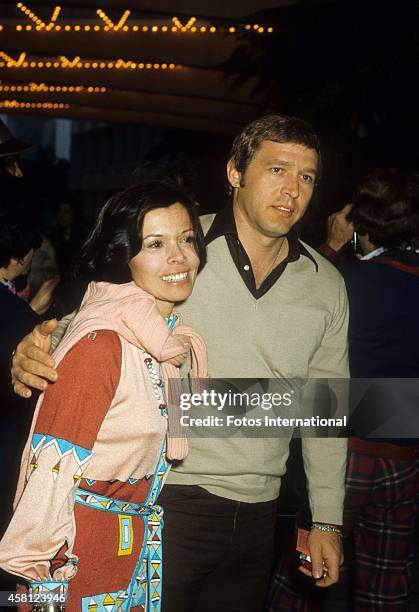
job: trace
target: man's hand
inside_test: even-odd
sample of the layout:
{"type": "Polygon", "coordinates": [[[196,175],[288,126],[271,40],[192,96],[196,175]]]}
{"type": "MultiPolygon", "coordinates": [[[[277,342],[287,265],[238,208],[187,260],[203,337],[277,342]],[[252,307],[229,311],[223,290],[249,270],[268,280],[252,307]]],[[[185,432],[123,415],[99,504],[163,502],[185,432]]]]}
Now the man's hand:
{"type": "Polygon", "coordinates": [[[45,313],[51,305],[53,298],[53,292],[60,280],[59,275],[44,282],[40,287],[30,302],[31,307],[39,316],[45,313]]]}
{"type": "Polygon", "coordinates": [[[13,358],[11,374],[12,374],[12,383],[16,394],[28,399],[32,394],[31,387],[42,391],[46,389],[49,381],[54,382],[57,378],[57,374],[54,369],[54,360],[50,357],[49,352],[51,345],[51,335],[57,326],[57,322],[54,318],[36,326],[32,332],[23,338],[23,339],[18,345],[13,358]]]}
{"type": "Polygon", "coordinates": [[[306,575],[316,579],[315,586],[322,587],[327,587],[337,582],[339,577],[339,570],[340,566],[343,562],[342,539],[338,534],[331,532],[326,532],[316,529],[312,529],[308,537],[308,546],[311,558],[312,568],[312,572],[302,566],[299,567],[300,571],[306,575]]]}
{"type": "Polygon", "coordinates": [[[352,239],[354,232],[354,226],[347,218],[352,209],[352,204],[348,204],[339,211],[329,216],[327,222],[328,226],[327,231],[327,243],[334,251],[338,252],[348,242],[352,239]]]}

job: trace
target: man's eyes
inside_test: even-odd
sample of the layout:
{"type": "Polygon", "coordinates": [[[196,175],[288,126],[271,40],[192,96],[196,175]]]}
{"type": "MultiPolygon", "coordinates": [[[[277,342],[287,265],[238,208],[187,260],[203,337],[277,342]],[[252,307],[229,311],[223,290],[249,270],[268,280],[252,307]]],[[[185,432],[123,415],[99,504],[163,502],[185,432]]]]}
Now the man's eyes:
{"type": "Polygon", "coordinates": [[[271,167],[270,169],[273,174],[279,174],[283,172],[284,170],[284,168],[283,167],[275,166],[276,167],[271,167]]]}
{"type": "Polygon", "coordinates": [[[182,242],[185,243],[194,243],[195,241],[195,236],[193,235],[189,235],[191,236],[187,236],[183,238],[182,237],[182,242]]]}
{"type": "Polygon", "coordinates": [[[313,183],[314,181],[314,180],[313,176],[307,174],[303,174],[302,176],[301,174],[301,180],[302,178],[303,182],[309,183],[313,183]]]}

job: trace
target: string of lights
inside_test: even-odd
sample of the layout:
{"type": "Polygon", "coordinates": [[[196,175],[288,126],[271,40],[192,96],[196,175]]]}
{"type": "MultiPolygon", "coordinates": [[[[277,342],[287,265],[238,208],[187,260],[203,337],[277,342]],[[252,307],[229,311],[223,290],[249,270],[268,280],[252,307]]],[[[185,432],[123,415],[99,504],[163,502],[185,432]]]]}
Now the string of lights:
{"type": "Polygon", "coordinates": [[[110,91],[107,87],[75,85],[48,85],[45,83],[36,83],[32,82],[28,84],[0,83],[0,92],[13,92],[22,93],[20,92],[31,93],[106,93],[110,91]]]}
{"type": "Polygon", "coordinates": [[[70,109],[70,104],[64,103],[40,102],[26,102],[14,100],[2,100],[0,103],[0,108],[5,109],[11,109],[15,110],[24,109],[36,109],[57,110],[70,109]]]}
{"type": "MultiPolygon", "coordinates": [[[[77,23],[65,23],[63,19],[60,19],[62,6],[56,5],[48,22],[43,19],[22,2],[18,2],[17,7],[32,23],[18,24],[10,26],[19,32],[31,31],[31,30],[47,32],[51,31],[78,32],[131,32],[152,33],[161,32],[165,33],[178,32],[184,33],[186,32],[203,34],[208,33],[212,34],[217,32],[231,34],[243,31],[261,34],[271,34],[274,30],[272,26],[261,25],[257,23],[249,24],[237,23],[233,24],[209,25],[207,21],[200,19],[200,25],[197,17],[193,16],[183,22],[176,16],[168,17],[166,22],[152,23],[148,20],[134,18],[131,10],[125,10],[117,21],[110,18],[108,14],[99,7],[95,12],[100,21],[94,24],[92,19],[77,23]]],[[[9,26],[0,25],[0,31],[9,26]]]]}
{"type": "Polygon", "coordinates": [[[25,68],[60,69],[64,69],[68,70],[73,69],[100,70],[106,69],[111,70],[115,69],[130,70],[173,70],[185,68],[182,64],[151,62],[139,62],[131,60],[124,60],[120,58],[113,60],[100,61],[88,59],[82,59],[79,55],[70,60],[66,56],[60,55],[56,60],[42,60],[28,57],[26,52],[20,52],[16,60],[3,51],[0,51],[0,68],[10,68],[8,69],[25,68]]]}

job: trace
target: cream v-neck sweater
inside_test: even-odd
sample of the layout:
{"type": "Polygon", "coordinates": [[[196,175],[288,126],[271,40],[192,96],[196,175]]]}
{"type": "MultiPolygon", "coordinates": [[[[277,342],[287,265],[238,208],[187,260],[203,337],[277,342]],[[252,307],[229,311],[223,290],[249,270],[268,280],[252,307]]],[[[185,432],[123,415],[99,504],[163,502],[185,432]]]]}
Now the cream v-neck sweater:
{"type": "MultiPolygon", "coordinates": [[[[256,300],[247,289],[232,259],[224,235],[208,245],[208,263],[199,275],[191,297],[178,308],[184,320],[202,334],[207,344],[210,378],[348,378],[347,342],[348,306],[343,279],[333,266],[309,246],[304,245],[318,264],[318,272],[312,260],[304,256],[288,264],[280,278],[264,296],[256,300]]],[[[289,438],[195,438],[189,440],[189,456],[173,468],[166,484],[200,485],[215,495],[246,502],[260,502],[277,498],[289,451],[289,438]]],[[[309,497],[314,520],[341,524],[342,518],[347,441],[343,439],[306,438],[302,441],[304,464],[308,479],[309,497]]],[[[203,217],[204,230],[208,229],[215,215],[203,217]]]]}

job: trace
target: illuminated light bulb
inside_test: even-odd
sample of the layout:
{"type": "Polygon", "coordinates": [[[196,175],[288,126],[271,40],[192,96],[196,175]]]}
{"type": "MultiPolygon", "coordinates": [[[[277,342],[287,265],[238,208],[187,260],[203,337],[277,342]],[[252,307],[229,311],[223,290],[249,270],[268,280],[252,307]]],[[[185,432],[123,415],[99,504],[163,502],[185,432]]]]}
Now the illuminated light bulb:
{"type": "Polygon", "coordinates": [[[230,33],[234,33],[236,30],[236,28],[234,27],[230,27],[229,30],[230,33]]]}
{"type": "Polygon", "coordinates": [[[96,25],[93,27],[94,31],[98,31],[100,30],[100,26],[98,25],[96,25]]]}
{"type": "Polygon", "coordinates": [[[30,64],[26,61],[22,63],[22,66],[25,68],[27,68],[29,65],[30,64]]]}
{"type": "Polygon", "coordinates": [[[37,67],[41,68],[44,67],[44,62],[40,61],[37,63],[37,67]]]}
{"type": "Polygon", "coordinates": [[[168,30],[168,26],[162,26],[161,30],[164,32],[167,32],[168,30]]]}
{"type": "Polygon", "coordinates": [[[158,27],[155,25],[153,26],[151,27],[153,28],[151,28],[153,32],[157,32],[158,31],[158,27]]]}
{"type": "Polygon", "coordinates": [[[45,63],[45,67],[47,68],[51,68],[52,64],[52,62],[48,61],[45,63]]]}
{"type": "Polygon", "coordinates": [[[107,65],[103,62],[99,62],[101,63],[99,65],[100,69],[104,69],[106,66],[107,65]]]}
{"type": "Polygon", "coordinates": [[[178,29],[176,26],[172,26],[171,29],[172,32],[176,32],[178,29]]]}
{"type": "Polygon", "coordinates": [[[16,28],[17,31],[21,31],[23,29],[21,25],[17,25],[16,28]]]}
{"type": "Polygon", "coordinates": [[[251,29],[251,25],[247,24],[245,26],[246,31],[247,30],[251,29]]]}
{"type": "Polygon", "coordinates": [[[253,27],[253,29],[257,30],[259,27],[259,25],[258,24],[254,24],[253,27]]]}
{"type": "Polygon", "coordinates": [[[133,31],[137,32],[139,29],[138,25],[134,25],[132,28],[133,31]]]}
{"type": "Polygon", "coordinates": [[[196,26],[192,26],[191,29],[192,32],[196,32],[197,31],[197,27],[196,26]]]}
{"type": "Polygon", "coordinates": [[[31,31],[32,30],[32,26],[31,25],[27,25],[26,27],[25,25],[25,29],[28,31],[31,31]]]}
{"type": "Polygon", "coordinates": [[[207,29],[206,26],[201,26],[200,29],[200,31],[204,33],[204,31],[205,33],[207,29]]]}
{"type": "Polygon", "coordinates": [[[153,68],[157,70],[158,69],[160,68],[160,64],[159,63],[155,63],[153,66],[153,68]]]}
{"type": "Polygon", "coordinates": [[[84,28],[85,31],[90,31],[91,27],[90,25],[85,25],[84,28]]]}
{"type": "Polygon", "coordinates": [[[76,64],[76,68],[80,69],[83,68],[83,63],[79,62],[76,64]]]}
{"type": "Polygon", "coordinates": [[[71,26],[69,25],[65,25],[64,29],[66,30],[64,31],[69,31],[71,30],[71,26]]]}
{"type": "Polygon", "coordinates": [[[16,91],[16,87],[15,86],[11,86],[10,89],[12,91],[16,91]]]}
{"type": "Polygon", "coordinates": [[[169,63],[169,69],[173,70],[175,68],[175,64],[171,63],[170,65],[169,63]]]}
{"type": "Polygon", "coordinates": [[[75,31],[80,31],[81,27],[80,25],[75,25],[74,28],[75,31]]]}
{"type": "Polygon", "coordinates": [[[149,27],[147,26],[143,26],[142,29],[143,33],[144,32],[148,31],[149,27]]]}
{"type": "Polygon", "coordinates": [[[22,8],[23,5],[20,1],[19,3],[18,1],[17,6],[19,9],[22,8]]]}
{"type": "Polygon", "coordinates": [[[130,64],[130,68],[132,69],[136,69],[137,68],[137,64],[135,62],[131,62],[130,64]]]}
{"type": "Polygon", "coordinates": [[[68,91],[68,87],[67,86],[63,86],[62,89],[63,92],[67,92],[68,91]]]}
{"type": "Polygon", "coordinates": [[[161,64],[161,68],[164,70],[166,70],[168,66],[166,63],[162,63],[164,64],[161,64]]]}
{"type": "Polygon", "coordinates": [[[107,67],[110,69],[114,68],[114,63],[112,62],[108,62],[107,67]]]}
{"type": "Polygon", "coordinates": [[[58,68],[60,67],[60,63],[58,62],[54,62],[53,65],[54,68],[58,68]]]}
{"type": "Polygon", "coordinates": [[[62,27],[61,29],[61,25],[58,24],[57,26],[56,24],[54,29],[57,31],[61,31],[62,27]]]}
{"type": "Polygon", "coordinates": [[[110,30],[109,26],[105,26],[104,29],[104,31],[109,31],[110,30]]]}
{"type": "Polygon", "coordinates": [[[38,25],[37,25],[35,29],[37,30],[35,31],[39,31],[42,30],[42,27],[38,25]]]}
{"type": "Polygon", "coordinates": [[[144,63],[139,63],[138,66],[139,69],[144,69],[144,63]]]}
{"type": "Polygon", "coordinates": [[[52,93],[53,92],[57,89],[53,86],[50,86],[49,89],[52,93]]]}
{"type": "Polygon", "coordinates": [[[74,91],[74,87],[73,86],[69,86],[68,89],[69,92],[73,92],[74,91]]]}
{"type": "Polygon", "coordinates": [[[267,30],[267,32],[272,33],[273,32],[273,28],[271,27],[270,26],[267,30]]]}
{"type": "Polygon", "coordinates": [[[210,32],[212,32],[212,33],[216,31],[216,27],[212,26],[210,28],[210,32]]]}
{"type": "Polygon", "coordinates": [[[101,87],[100,89],[102,93],[105,93],[107,90],[107,88],[105,87],[101,87]]]}
{"type": "Polygon", "coordinates": [[[97,62],[93,62],[92,64],[92,68],[95,69],[99,68],[98,67],[98,63],[97,62]]]}
{"type": "Polygon", "coordinates": [[[84,64],[84,68],[89,69],[91,67],[91,63],[89,62],[85,62],[84,64]]]}
{"type": "Polygon", "coordinates": [[[259,27],[258,29],[258,33],[263,33],[264,31],[264,27],[259,27]]]}
{"type": "Polygon", "coordinates": [[[124,27],[122,28],[124,32],[128,32],[129,30],[129,26],[125,25],[126,26],[122,26],[124,27]]]}
{"type": "Polygon", "coordinates": [[[93,87],[89,86],[87,89],[88,92],[92,93],[94,91],[93,87]]]}
{"type": "Polygon", "coordinates": [[[152,68],[152,64],[151,63],[147,63],[145,67],[147,68],[145,69],[150,69],[152,68]]]}

